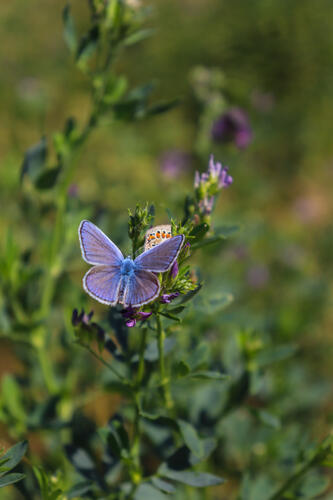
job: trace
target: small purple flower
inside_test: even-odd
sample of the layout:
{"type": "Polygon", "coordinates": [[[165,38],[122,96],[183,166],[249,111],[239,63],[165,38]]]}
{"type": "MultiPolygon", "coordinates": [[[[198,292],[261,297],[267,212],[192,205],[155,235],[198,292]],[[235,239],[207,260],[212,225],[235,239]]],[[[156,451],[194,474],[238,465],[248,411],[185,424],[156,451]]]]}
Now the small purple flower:
{"type": "Polygon", "coordinates": [[[201,174],[201,176],[196,170],[195,176],[194,187],[197,188],[204,185],[210,181],[216,181],[218,185],[218,188],[222,188],[227,187],[233,182],[233,178],[228,174],[228,167],[223,167],[220,162],[214,162],[214,156],[211,154],[209,162],[208,171],[201,174]]]}
{"type": "Polygon", "coordinates": [[[74,183],[73,183],[69,186],[68,191],[68,196],[71,198],[77,198],[78,194],[78,185],[74,183]]]}
{"type": "Polygon", "coordinates": [[[126,326],[130,328],[135,326],[138,320],[139,321],[143,321],[145,320],[152,315],[152,312],[147,312],[139,311],[136,309],[129,306],[129,307],[123,310],[122,313],[123,317],[126,318],[126,326]]]}
{"type": "Polygon", "coordinates": [[[171,271],[171,276],[174,280],[178,274],[179,270],[177,259],[172,266],[171,271]]]}
{"type": "Polygon", "coordinates": [[[72,313],[72,325],[75,326],[83,325],[88,326],[90,325],[91,319],[94,313],[92,310],[89,314],[85,313],[84,309],[82,309],[80,314],[79,314],[77,309],[74,309],[72,313]]]}
{"type": "Polygon", "coordinates": [[[220,116],[213,124],[211,133],[212,139],[216,142],[233,142],[237,148],[242,149],[246,148],[250,143],[252,139],[252,131],[250,125],[248,116],[246,112],[240,108],[231,108],[220,116]]]}
{"type": "Polygon", "coordinates": [[[161,303],[165,304],[169,303],[175,299],[175,298],[179,296],[179,292],[173,292],[175,293],[167,294],[162,294],[160,301],[161,303]]]}
{"type": "Polygon", "coordinates": [[[183,151],[174,150],[164,152],[160,159],[160,167],[164,175],[170,179],[174,179],[178,177],[183,173],[189,170],[190,166],[191,158],[190,154],[183,151]]]}
{"type": "Polygon", "coordinates": [[[72,325],[79,330],[83,330],[91,334],[96,335],[99,340],[104,342],[105,334],[105,330],[97,323],[91,321],[93,315],[93,311],[89,311],[91,312],[86,314],[83,308],[79,314],[77,309],[74,309],[72,313],[72,325]]]}

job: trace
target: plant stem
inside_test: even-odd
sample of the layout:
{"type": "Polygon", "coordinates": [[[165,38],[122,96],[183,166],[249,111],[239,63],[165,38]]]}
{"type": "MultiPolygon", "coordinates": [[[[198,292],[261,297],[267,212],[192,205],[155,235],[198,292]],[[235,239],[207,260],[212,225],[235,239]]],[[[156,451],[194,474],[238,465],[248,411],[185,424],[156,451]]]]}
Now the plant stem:
{"type": "Polygon", "coordinates": [[[296,470],[282,485],[268,500],[279,500],[283,499],[285,494],[289,491],[294,484],[298,482],[303,475],[310,469],[314,466],[319,465],[331,451],[330,441],[325,446],[325,439],[324,441],[312,458],[311,458],[296,470]]]}
{"type": "Polygon", "coordinates": [[[156,317],[157,330],[158,338],[158,349],[159,353],[160,373],[160,380],[162,388],[163,399],[167,409],[173,409],[173,402],[170,391],[169,383],[169,379],[166,375],[165,366],[164,345],[165,339],[165,333],[162,327],[161,319],[159,314],[157,312],[156,317]]]}
{"type": "Polygon", "coordinates": [[[135,415],[133,427],[133,441],[131,449],[131,454],[133,461],[130,469],[130,473],[133,484],[131,495],[132,499],[137,488],[141,481],[142,473],[140,463],[140,400],[139,402],[142,381],[144,376],[144,355],[147,339],[147,328],[143,328],[139,352],[139,362],[136,383],[135,406],[135,415]]]}
{"type": "Polygon", "coordinates": [[[84,347],[97,359],[105,366],[112,371],[117,378],[123,382],[121,383],[128,384],[129,386],[129,382],[118,372],[116,368],[115,368],[110,364],[104,360],[104,358],[95,352],[90,346],[86,345],[82,346],[84,347]]]}

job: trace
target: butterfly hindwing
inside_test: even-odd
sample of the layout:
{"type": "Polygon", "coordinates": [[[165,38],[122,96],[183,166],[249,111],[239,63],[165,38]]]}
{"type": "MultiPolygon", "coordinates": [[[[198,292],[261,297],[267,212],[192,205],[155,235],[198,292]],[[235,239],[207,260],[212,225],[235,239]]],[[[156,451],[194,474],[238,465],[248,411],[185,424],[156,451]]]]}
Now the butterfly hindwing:
{"type": "Polygon", "coordinates": [[[159,295],[160,291],[160,283],[156,275],[151,272],[138,269],[140,270],[135,270],[134,274],[129,278],[127,282],[125,287],[123,296],[122,301],[125,307],[131,306],[132,307],[139,307],[155,299],[159,295]]]}
{"type": "Polygon", "coordinates": [[[118,302],[119,292],[122,279],[121,278],[120,267],[100,265],[91,268],[85,275],[83,279],[83,286],[85,291],[95,299],[103,304],[114,305],[118,302]]]}
{"type": "Polygon", "coordinates": [[[80,224],[79,229],[79,238],[83,259],[90,264],[99,265],[111,265],[120,266],[120,265],[124,258],[121,252],[115,244],[96,226],[92,223],[84,219],[80,224]]]}
{"type": "Polygon", "coordinates": [[[139,255],[134,261],[137,268],[143,270],[154,272],[164,272],[169,270],[178,256],[180,250],[185,239],[184,235],[177,235],[150,249],[139,255]]]}

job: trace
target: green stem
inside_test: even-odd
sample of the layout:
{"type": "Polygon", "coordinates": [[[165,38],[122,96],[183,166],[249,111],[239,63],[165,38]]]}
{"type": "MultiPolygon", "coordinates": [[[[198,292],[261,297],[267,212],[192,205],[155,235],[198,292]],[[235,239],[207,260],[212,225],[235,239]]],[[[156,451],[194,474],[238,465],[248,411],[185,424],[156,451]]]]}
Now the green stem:
{"type": "Polygon", "coordinates": [[[118,372],[116,368],[115,368],[110,364],[104,360],[104,358],[95,352],[90,346],[86,345],[82,345],[82,347],[84,347],[98,360],[105,366],[113,372],[114,374],[122,383],[130,385],[129,384],[129,382],[118,372]]]}
{"type": "MultiPolygon", "coordinates": [[[[45,320],[49,315],[59,270],[57,264],[61,248],[63,244],[63,232],[64,218],[66,210],[68,188],[72,179],[77,158],[82,146],[93,128],[95,127],[97,122],[96,111],[93,111],[90,118],[81,134],[72,146],[72,149],[67,158],[63,158],[64,166],[64,178],[58,189],[58,195],[56,201],[56,218],[50,246],[49,256],[46,269],[43,294],[39,310],[36,315],[38,320],[45,320]]],[[[37,353],[41,368],[47,388],[50,393],[56,393],[58,386],[53,367],[49,358],[47,351],[47,342],[48,332],[46,326],[43,324],[36,334],[34,343],[37,349],[37,353]]]]}
{"type": "Polygon", "coordinates": [[[136,490],[142,479],[142,473],[140,463],[140,400],[139,402],[142,381],[144,376],[144,370],[145,366],[144,361],[144,355],[147,339],[147,328],[143,328],[139,352],[139,362],[136,383],[135,406],[135,415],[133,427],[133,435],[131,451],[132,460],[133,460],[130,470],[130,474],[133,484],[130,496],[130,498],[133,498],[136,490]]]}
{"type": "Polygon", "coordinates": [[[169,382],[169,377],[166,376],[165,363],[164,347],[165,337],[165,333],[162,327],[161,319],[159,314],[157,312],[156,318],[158,341],[159,360],[160,374],[160,381],[162,388],[162,392],[164,401],[166,408],[171,409],[173,408],[173,402],[170,391],[169,382]]]}
{"type": "Polygon", "coordinates": [[[324,446],[319,448],[319,449],[314,456],[296,470],[282,485],[268,500],[279,500],[283,499],[285,494],[295,485],[306,472],[314,466],[319,465],[330,452],[330,446],[325,447],[325,443],[324,446]]]}

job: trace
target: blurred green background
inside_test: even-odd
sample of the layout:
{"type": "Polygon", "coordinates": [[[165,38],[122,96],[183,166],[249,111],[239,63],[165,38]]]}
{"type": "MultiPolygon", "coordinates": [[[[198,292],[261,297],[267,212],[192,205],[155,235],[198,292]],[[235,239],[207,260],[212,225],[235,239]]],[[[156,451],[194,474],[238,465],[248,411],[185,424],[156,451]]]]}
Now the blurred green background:
{"type": "MultiPolygon", "coordinates": [[[[126,245],[127,208],[146,200],[156,203],[157,222],[167,222],[166,206],[176,217],[181,215],[183,195],[192,187],[195,169],[206,169],[209,153],[213,152],[216,159],[229,166],[234,183],[220,198],[214,221],[215,226],[240,222],[242,229],[231,239],[198,258],[207,290],[220,290],[234,295],[233,303],[218,317],[218,327],[204,331],[205,336],[220,334],[226,347],[236,327],[266,332],[275,343],[294,342],[299,348],[297,365],[291,361],[282,383],[290,386],[298,407],[288,414],[290,399],[279,400],[279,411],[291,418],[300,417],[312,436],[319,439],[329,430],[333,418],[332,395],[332,324],[333,227],[332,220],[333,144],[332,137],[333,89],[333,5],[332,1],[248,0],[155,0],[149,22],[156,30],[151,38],[129,49],[117,65],[118,70],[127,74],[131,82],[138,85],[150,80],[157,82],[153,98],[180,99],[178,107],[163,115],[132,124],[108,121],[89,138],[75,175],[75,195],[84,206],[100,209],[107,228],[117,227],[117,242],[126,245]],[[226,108],[241,107],[248,113],[253,137],[247,149],[238,150],[234,144],[200,143],[205,105],[198,99],[193,75],[198,67],[203,71],[219,70],[222,75],[221,93],[226,108]],[[171,150],[189,154],[187,166],[171,176],[162,169],[163,156],[171,150]]],[[[22,250],[36,243],[33,231],[26,226],[18,207],[20,196],[19,175],[24,151],[44,134],[48,135],[62,127],[68,115],[82,120],[90,112],[86,78],[75,69],[62,37],[62,3],[50,0],[13,0],[0,3],[0,43],[2,58],[0,86],[0,200],[0,242],[4,241],[9,227],[22,250]]],[[[0,375],[16,369],[15,356],[8,358],[8,343],[3,341],[0,375]]],[[[73,11],[84,27],[88,14],[87,6],[80,0],[72,0],[73,11]]],[[[79,264],[71,281],[78,287],[84,266],[79,264]]]]}

